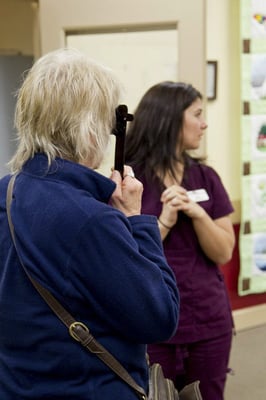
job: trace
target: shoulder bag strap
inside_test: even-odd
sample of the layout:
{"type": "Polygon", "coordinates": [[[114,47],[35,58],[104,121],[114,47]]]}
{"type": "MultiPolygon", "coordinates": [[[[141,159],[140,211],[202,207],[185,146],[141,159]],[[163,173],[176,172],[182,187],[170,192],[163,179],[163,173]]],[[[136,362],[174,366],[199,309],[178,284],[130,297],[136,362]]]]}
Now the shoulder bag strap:
{"type": "Polygon", "coordinates": [[[146,400],[147,396],[143,388],[139,386],[120,363],[98,342],[96,340],[90,332],[87,326],[81,322],[75,320],[69,312],[57,301],[53,295],[30,275],[26,269],[18,253],[15,238],[14,226],[11,217],[11,206],[14,184],[17,174],[14,174],[11,178],[8,185],[6,200],[7,216],[12,239],[18,255],[19,260],[26,274],[35,288],[57,316],[66,326],[68,329],[71,337],[82,344],[86,349],[93,353],[134,390],[141,400],[146,400]]]}

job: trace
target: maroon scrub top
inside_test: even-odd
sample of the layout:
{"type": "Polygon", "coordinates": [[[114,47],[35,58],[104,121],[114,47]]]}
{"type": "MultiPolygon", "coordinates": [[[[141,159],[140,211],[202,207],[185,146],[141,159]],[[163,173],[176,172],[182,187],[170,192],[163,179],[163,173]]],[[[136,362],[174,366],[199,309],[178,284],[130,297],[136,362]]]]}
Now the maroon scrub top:
{"type": "MultiPolygon", "coordinates": [[[[168,343],[184,344],[215,337],[231,331],[233,324],[231,308],[222,272],[219,267],[203,253],[193,227],[192,220],[183,213],[179,212],[178,220],[163,242],[164,250],[167,260],[174,272],[180,293],[180,319],[176,334],[168,343]]],[[[186,171],[181,185],[187,190],[206,189],[209,199],[198,202],[210,216],[214,220],[228,215],[234,211],[228,195],[217,173],[210,167],[192,160],[186,171]]],[[[135,171],[138,178],[143,182],[144,188],[142,208],[142,214],[160,215],[162,207],[160,199],[162,189],[160,189],[159,182],[147,182],[143,175],[135,171]]]]}

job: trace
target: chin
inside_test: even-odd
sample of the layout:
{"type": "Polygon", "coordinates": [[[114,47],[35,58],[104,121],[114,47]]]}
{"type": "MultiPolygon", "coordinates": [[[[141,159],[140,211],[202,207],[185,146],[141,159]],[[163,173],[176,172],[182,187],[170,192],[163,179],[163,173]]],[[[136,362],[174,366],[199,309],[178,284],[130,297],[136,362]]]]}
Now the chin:
{"type": "Polygon", "coordinates": [[[194,151],[199,149],[200,144],[193,146],[191,146],[190,150],[194,151]]]}

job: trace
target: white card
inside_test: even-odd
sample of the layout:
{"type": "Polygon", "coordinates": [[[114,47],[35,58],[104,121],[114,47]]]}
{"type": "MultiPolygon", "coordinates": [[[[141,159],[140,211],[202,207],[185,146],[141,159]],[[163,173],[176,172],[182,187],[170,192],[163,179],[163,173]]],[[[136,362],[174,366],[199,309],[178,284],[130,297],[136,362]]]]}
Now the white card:
{"type": "Polygon", "coordinates": [[[195,190],[187,191],[187,194],[190,199],[195,202],[200,202],[209,200],[209,196],[206,190],[204,189],[199,189],[195,190]]]}

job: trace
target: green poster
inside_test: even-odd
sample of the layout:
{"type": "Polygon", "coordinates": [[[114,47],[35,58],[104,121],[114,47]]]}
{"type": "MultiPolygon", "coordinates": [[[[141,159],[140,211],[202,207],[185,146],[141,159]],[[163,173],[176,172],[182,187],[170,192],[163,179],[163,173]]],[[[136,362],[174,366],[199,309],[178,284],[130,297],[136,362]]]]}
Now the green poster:
{"type": "Polygon", "coordinates": [[[242,53],[241,58],[241,99],[243,103],[241,121],[241,157],[242,167],[241,190],[242,205],[239,243],[240,257],[240,268],[238,290],[240,295],[266,292],[266,1],[258,0],[242,0],[240,4],[242,53]]]}

